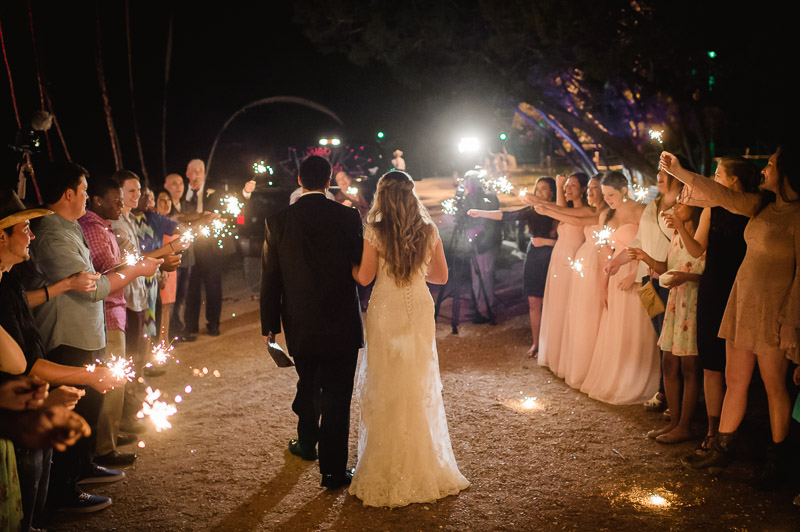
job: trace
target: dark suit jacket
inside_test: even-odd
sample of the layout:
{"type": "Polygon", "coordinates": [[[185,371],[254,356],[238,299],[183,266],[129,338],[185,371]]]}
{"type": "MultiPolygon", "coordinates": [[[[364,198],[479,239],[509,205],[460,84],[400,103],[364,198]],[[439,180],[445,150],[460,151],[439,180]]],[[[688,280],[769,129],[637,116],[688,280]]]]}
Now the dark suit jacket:
{"type": "Polygon", "coordinates": [[[282,318],[289,352],[294,356],[330,351],[355,350],[363,346],[363,338],[360,305],[352,273],[352,265],[360,263],[363,245],[363,227],[358,211],[330,200],[320,194],[310,194],[300,198],[296,203],[267,218],[265,243],[263,252],[260,303],[263,335],[280,332],[282,318]]]}

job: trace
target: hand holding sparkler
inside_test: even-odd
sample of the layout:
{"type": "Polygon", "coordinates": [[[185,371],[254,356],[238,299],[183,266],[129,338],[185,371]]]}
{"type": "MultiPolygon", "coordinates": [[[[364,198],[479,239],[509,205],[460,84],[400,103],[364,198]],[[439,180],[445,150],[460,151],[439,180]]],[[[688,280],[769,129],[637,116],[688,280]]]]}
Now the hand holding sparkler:
{"type": "Polygon", "coordinates": [[[63,451],[82,437],[87,437],[92,433],[88,424],[81,416],[62,406],[51,406],[37,410],[21,413],[15,420],[15,424],[19,432],[19,437],[15,438],[15,442],[25,447],[35,449],[46,449],[52,447],[59,451],[63,451]]]}
{"type": "Polygon", "coordinates": [[[677,177],[676,174],[683,170],[682,166],[680,162],[676,156],[666,151],[663,151],[660,157],[659,169],[663,170],[672,175],[677,177]]]}
{"type": "Polygon", "coordinates": [[[648,254],[637,248],[630,247],[627,250],[629,257],[633,260],[637,260],[646,261],[650,258],[648,254]]]}
{"type": "Polygon", "coordinates": [[[74,409],[80,399],[85,395],[86,391],[70,386],[64,386],[63,385],[55,388],[50,392],[44,402],[44,406],[63,406],[70,410],[74,409]]]}
{"type": "Polygon", "coordinates": [[[245,183],[243,190],[246,194],[250,194],[255,190],[256,186],[256,181],[254,180],[250,180],[245,183]]]}
{"type": "Polygon", "coordinates": [[[36,408],[41,406],[48,393],[48,384],[37,377],[33,376],[19,376],[4,382],[0,384],[0,408],[11,410],[24,410],[36,408]]]}

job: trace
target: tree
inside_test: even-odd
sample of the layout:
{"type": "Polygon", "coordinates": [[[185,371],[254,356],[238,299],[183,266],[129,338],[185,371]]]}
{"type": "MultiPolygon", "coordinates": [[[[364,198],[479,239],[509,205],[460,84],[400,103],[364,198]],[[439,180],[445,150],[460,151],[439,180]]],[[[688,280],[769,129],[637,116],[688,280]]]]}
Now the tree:
{"type": "MultiPolygon", "coordinates": [[[[650,179],[654,177],[657,157],[663,146],[649,132],[661,132],[666,147],[686,153],[701,170],[709,171],[712,153],[710,134],[719,129],[721,113],[715,102],[715,72],[731,68],[740,58],[734,55],[715,57],[708,42],[725,43],[717,37],[724,30],[711,25],[714,5],[680,0],[671,3],[656,0],[562,1],[546,0],[483,0],[412,2],[402,5],[384,0],[361,2],[354,0],[303,0],[296,3],[296,20],[304,25],[306,35],[324,51],[345,53],[358,65],[377,60],[386,64],[405,82],[416,86],[445,79],[462,84],[479,85],[497,96],[502,105],[530,118],[528,122],[555,132],[564,139],[566,156],[588,144],[599,145],[602,158],[616,159],[650,179]]],[[[585,157],[573,157],[572,161],[588,170],[585,157]]]]}

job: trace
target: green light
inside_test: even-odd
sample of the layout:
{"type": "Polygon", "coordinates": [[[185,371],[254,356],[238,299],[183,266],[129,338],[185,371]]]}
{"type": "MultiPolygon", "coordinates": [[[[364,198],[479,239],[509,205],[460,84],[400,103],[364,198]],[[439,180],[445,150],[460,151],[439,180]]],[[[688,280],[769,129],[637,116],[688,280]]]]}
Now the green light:
{"type": "Polygon", "coordinates": [[[507,140],[508,137],[506,133],[502,132],[504,133],[500,133],[499,136],[500,140],[504,141],[507,140]]]}
{"type": "Polygon", "coordinates": [[[713,59],[716,58],[717,55],[715,51],[711,51],[711,50],[707,52],[709,58],[713,59]]]}
{"type": "Polygon", "coordinates": [[[377,138],[379,139],[383,139],[385,137],[385,133],[382,131],[378,131],[377,134],[377,138]]]}

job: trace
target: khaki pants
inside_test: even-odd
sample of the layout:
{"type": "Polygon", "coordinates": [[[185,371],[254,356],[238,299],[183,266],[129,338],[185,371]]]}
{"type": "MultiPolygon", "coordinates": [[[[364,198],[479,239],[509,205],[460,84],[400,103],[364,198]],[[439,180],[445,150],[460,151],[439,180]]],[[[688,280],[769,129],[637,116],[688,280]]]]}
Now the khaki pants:
{"type": "MultiPolygon", "coordinates": [[[[105,394],[104,401],[97,427],[97,434],[96,455],[101,456],[116,450],[116,443],[123,411],[125,385],[123,381],[115,388],[105,394]]],[[[118,357],[126,357],[125,330],[106,330],[107,343],[106,348],[106,354],[109,358],[112,354],[118,357]]]]}

